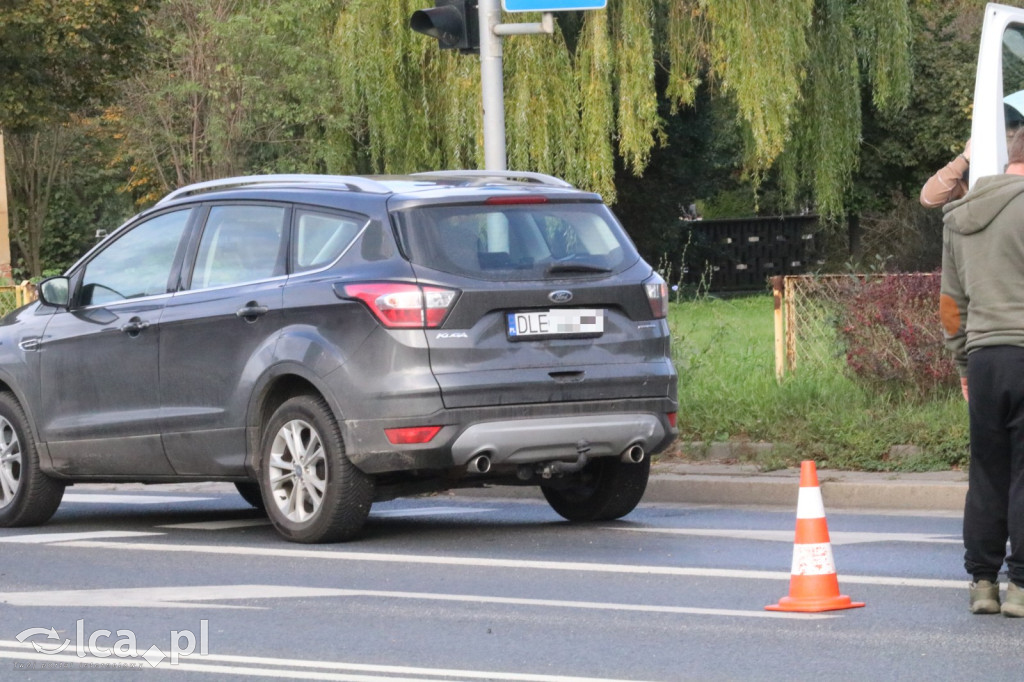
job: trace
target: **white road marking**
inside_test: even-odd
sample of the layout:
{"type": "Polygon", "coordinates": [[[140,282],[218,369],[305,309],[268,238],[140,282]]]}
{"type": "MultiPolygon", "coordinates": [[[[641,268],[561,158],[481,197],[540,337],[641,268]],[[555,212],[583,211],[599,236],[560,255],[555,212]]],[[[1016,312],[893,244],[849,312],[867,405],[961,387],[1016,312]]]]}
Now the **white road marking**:
{"type": "MultiPolygon", "coordinates": [[[[607,526],[605,530],[615,530],[648,533],[696,536],[701,537],[715,537],[735,539],[794,543],[795,531],[726,529],[668,528],[636,527],[625,527],[607,526]]],[[[955,536],[930,534],[829,531],[831,544],[836,545],[887,542],[898,542],[944,544],[962,544],[962,539],[955,536]]]]}
{"type": "MultiPolygon", "coordinates": [[[[11,606],[77,607],[111,607],[180,608],[193,607],[195,601],[214,601],[300,598],[309,597],[365,597],[379,599],[396,599],[557,608],[669,614],[708,615],[754,618],[789,618],[808,619],[807,614],[691,607],[541,599],[480,595],[390,591],[267,585],[215,585],[211,586],[186,586],[143,588],[21,592],[0,593],[0,603],[11,606]]],[[[253,608],[227,606],[216,604],[204,604],[204,608],[253,608]]],[[[833,616],[818,614],[810,618],[828,618],[833,616]]]]}
{"type": "MultiPolygon", "coordinates": [[[[516,682],[638,682],[617,679],[489,671],[378,665],[356,663],[210,654],[179,656],[179,662],[173,666],[168,659],[155,666],[160,669],[203,673],[298,679],[331,680],[341,682],[379,682],[384,679],[393,682],[421,682],[446,678],[516,682]]],[[[81,658],[73,654],[48,655],[36,653],[28,642],[0,641],[0,658],[66,664],[75,664],[76,669],[88,669],[88,664],[108,665],[120,662],[141,663],[143,671],[151,667],[143,659],[124,659],[88,657],[81,658]]]]}
{"type": "MultiPolygon", "coordinates": [[[[427,508],[398,509],[390,510],[375,510],[371,512],[371,518],[384,517],[393,518],[433,516],[459,514],[487,513],[495,510],[484,508],[442,507],[427,508]]],[[[266,526],[270,525],[270,521],[264,517],[260,519],[241,519],[173,524],[160,525],[159,528],[183,529],[188,530],[209,530],[213,531],[249,527],[266,526]]]]}
{"type": "Polygon", "coordinates": [[[38,533],[0,537],[0,542],[7,543],[41,544],[50,543],[62,543],[70,541],[81,540],[158,536],[165,535],[164,533],[152,532],[117,531],[90,531],[86,532],[60,533],[38,533]]]}
{"type": "Polygon", "coordinates": [[[195,530],[207,530],[214,531],[248,527],[269,526],[271,522],[265,518],[260,518],[256,519],[239,519],[216,521],[199,522],[161,525],[156,527],[162,528],[195,530]]]}
{"type": "MultiPolygon", "coordinates": [[[[168,544],[136,542],[112,542],[97,540],[63,542],[59,546],[126,551],[144,551],[242,556],[275,557],[293,559],[316,559],[336,561],[358,561],[431,565],[469,566],[473,567],[620,574],[680,576],[714,578],[789,581],[791,572],[745,570],[667,566],[569,562],[396,554],[323,550],[308,550],[279,547],[256,547],[168,544]]],[[[921,579],[880,576],[858,576],[840,575],[840,584],[864,584],[911,587],[933,587],[962,589],[966,583],[962,580],[921,579]]]]}
{"type": "MultiPolygon", "coordinates": [[[[50,590],[31,592],[0,592],[0,602],[12,606],[111,607],[146,607],[179,608],[194,607],[193,602],[311,597],[324,596],[347,596],[347,591],[327,588],[251,585],[227,585],[223,586],[173,586],[146,588],[124,588],[77,590],[50,590]]],[[[203,608],[257,608],[206,604],[203,608]]]]}
{"type": "Polygon", "coordinates": [[[486,513],[495,511],[494,509],[484,508],[450,507],[430,507],[424,508],[376,510],[371,511],[371,518],[378,517],[413,517],[443,515],[460,514],[469,514],[486,513]]]}
{"type": "Polygon", "coordinates": [[[162,494],[141,495],[120,493],[109,494],[93,493],[70,493],[63,496],[62,503],[109,504],[136,504],[140,505],[173,504],[187,502],[198,502],[211,500],[216,498],[206,497],[162,495],[162,494]]]}

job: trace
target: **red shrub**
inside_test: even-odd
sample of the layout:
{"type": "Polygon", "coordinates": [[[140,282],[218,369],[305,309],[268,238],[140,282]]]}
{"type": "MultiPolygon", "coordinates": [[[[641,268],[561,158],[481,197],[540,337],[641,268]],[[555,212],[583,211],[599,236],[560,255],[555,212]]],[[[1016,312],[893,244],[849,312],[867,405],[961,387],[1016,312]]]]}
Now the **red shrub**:
{"type": "Polygon", "coordinates": [[[884,274],[860,278],[852,277],[848,295],[841,308],[838,327],[841,339],[845,342],[846,364],[854,376],[878,388],[913,393],[928,393],[957,385],[957,373],[950,355],[944,347],[938,312],[940,277],[939,273],[917,274],[884,274]]]}

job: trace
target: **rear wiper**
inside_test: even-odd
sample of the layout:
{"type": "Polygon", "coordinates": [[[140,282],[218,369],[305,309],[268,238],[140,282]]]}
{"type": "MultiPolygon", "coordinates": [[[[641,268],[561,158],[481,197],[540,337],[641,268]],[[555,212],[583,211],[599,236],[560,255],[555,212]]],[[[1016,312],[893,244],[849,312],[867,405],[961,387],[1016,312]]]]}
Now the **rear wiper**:
{"type": "Polygon", "coordinates": [[[546,274],[575,273],[592,273],[599,274],[608,273],[612,271],[611,269],[599,266],[575,262],[566,262],[562,263],[555,263],[547,267],[546,274]]]}

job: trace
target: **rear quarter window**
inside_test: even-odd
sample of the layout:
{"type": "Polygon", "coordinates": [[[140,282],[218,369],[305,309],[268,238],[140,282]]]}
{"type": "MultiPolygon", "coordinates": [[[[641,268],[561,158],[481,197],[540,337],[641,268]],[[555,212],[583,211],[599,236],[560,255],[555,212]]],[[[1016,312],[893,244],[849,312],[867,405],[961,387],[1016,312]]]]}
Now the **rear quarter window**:
{"type": "Polygon", "coordinates": [[[324,267],[334,262],[352,242],[366,222],[365,218],[350,217],[333,214],[299,210],[296,214],[293,242],[292,272],[300,272],[324,267]]]}
{"type": "Polygon", "coordinates": [[[423,206],[397,211],[394,215],[402,246],[412,262],[444,272],[497,281],[516,280],[541,280],[576,275],[611,273],[628,267],[638,259],[635,249],[607,207],[602,204],[567,204],[546,203],[521,205],[423,206]]]}

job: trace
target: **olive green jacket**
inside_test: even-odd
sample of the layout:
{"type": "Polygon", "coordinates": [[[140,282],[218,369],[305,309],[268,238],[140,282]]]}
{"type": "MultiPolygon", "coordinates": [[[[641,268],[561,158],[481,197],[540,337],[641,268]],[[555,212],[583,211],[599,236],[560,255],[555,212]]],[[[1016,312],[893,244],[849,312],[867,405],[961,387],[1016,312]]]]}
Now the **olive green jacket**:
{"type": "Polygon", "coordinates": [[[1024,346],[1024,175],[1004,175],[982,177],[964,197],[945,206],[940,311],[946,347],[952,352],[961,376],[966,376],[967,356],[975,348],[1003,345],[1024,346]]]}

